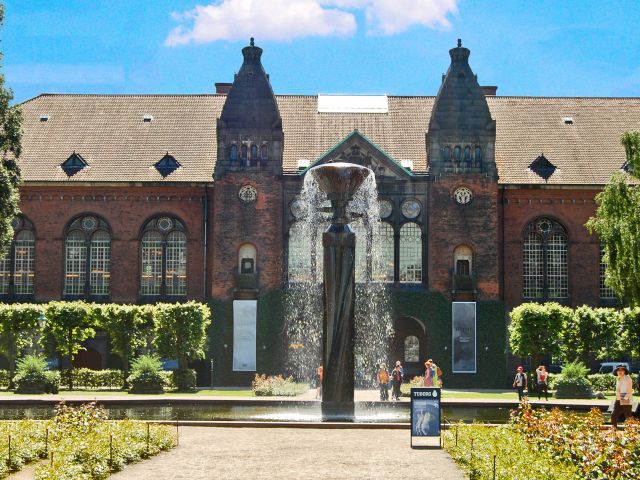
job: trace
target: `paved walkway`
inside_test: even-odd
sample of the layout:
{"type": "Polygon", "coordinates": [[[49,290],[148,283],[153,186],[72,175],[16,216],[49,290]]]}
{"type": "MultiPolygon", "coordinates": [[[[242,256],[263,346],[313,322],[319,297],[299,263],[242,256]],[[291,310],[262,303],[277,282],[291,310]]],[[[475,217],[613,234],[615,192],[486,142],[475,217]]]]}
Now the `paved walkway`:
{"type": "Polygon", "coordinates": [[[184,427],[180,429],[180,445],[174,449],[138,464],[128,466],[121,472],[109,477],[115,480],[137,480],[272,479],[294,480],[307,479],[382,479],[386,480],[418,478],[425,480],[461,480],[465,478],[449,455],[443,450],[412,450],[409,445],[409,430],[344,430],[290,429],[286,428],[276,429],[184,427]]]}

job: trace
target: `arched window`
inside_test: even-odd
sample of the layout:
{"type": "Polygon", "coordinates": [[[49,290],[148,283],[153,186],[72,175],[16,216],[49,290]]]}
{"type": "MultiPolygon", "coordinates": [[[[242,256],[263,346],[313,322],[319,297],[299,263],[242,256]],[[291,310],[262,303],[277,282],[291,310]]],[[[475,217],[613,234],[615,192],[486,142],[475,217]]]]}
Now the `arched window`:
{"type": "Polygon", "coordinates": [[[415,223],[411,222],[405,224],[401,227],[400,234],[400,282],[411,283],[420,283],[422,279],[422,234],[420,226],[415,223]]]}
{"type": "Polygon", "coordinates": [[[464,161],[469,162],[471,161],[471,151],[470,146],[465,146],[464,151],[464,161]]]}
{"type": "Polygon", "coordinates": [[[86,296],[107,296],[110,292],[110,242],[111,238],[109,225],[102,219],[93,215],[84,215],[74,219],[67,228],[65,243],[65,262],[64,295],[73,297],[86,296]]]}
{"type": "Polygon", "coordinates": [[[248,149],[247,145],[243,144],[241,147],[240,151],[241,153],[241,158],[242,160],[246,160],[248,155],[248,149]]]}
{"type": "Polygon", "coordinates": [[[141,251],[140,295],[144,297],[176,297],[187,296],[187,239],[184,226],[179,220],[168,216],[161,216],[148,221],[142,232],[141,251]]]}
{"type": "Polygon", "coordinates": [[[459,162],[461,158],[461,148],[460,146],[456,146],[454,149],[454,155],[453,153],[454,158],[454,161],[459,162]]]}
{"type": "Polygon", "coordinates": [[[524,236],[523,247],[523,297],[539,299],[562,299],[568,297],[568,273],[566,229],[559,223],[549,218],[540,218],[527,226],[524,236]]]}
{"type": "Polygon", "coordinates": [[[456,247],[454,251],[454,266],[455,274],[461,276],[470,276],[472,273],[472,263],[473,253],[471,248],[465,245],[461,245],[456,247]]]}
{"type": "Polygon", "coordinates": [[[443,148],[443,159],[446,163],[447,162],[451,161],[451,148],[448,146],[447,146],[443,148]]]}
{"type": "Polygon", "coordinates": [[[385,282],[394,282],[394,229],[388,222],[380,222],[378,229],[378,241],[380,242],[379,249],[380,254],[378,258],[373,258],[373,277],[374,281],[385,282]]]}
{"type": "Polygon", "coordinates": [[[482,160],[482,151],[481,147],[477,146],[475,149],[475,160],[476,164],[480,164],[482,160]]]}
{"type": "Polygon", "coordinates": [[[233,144],[230,148],[230,160],[235,161],[237,161],[238,157],[238,149],[237,145],[233,144]]]}
{"type": "Polygon", "coordinates": [[[288,278],[289,282],[307,282],[311,280],[311,247],[310,242],[305,233],[300,223],[295,223],[289,228],[288,249],[288,278]]]}
{"type": "Polygon", "coordinates": [[[605,251],[604,244],[600,243],[599,253],[600,261],[600,273],[599,277],[600,295],[601,300],[614,300],[617,298],[615,293],[606,283],[606,272],[607,264],[605,256],[605,251]]]}
{"type": "Polygon", "coordinates": [[[238,252],[238,273],[243,274],[255,274],[256,272],[257,252],[255,246],[248,244],[242,244],[238,252]]]}
{"type": "Polygon", "coordinates": [[[261,159],[263,160],[267,160],[268,158],[268,146],[265,144],[263,144],[261,148],[261,159]]]}
{"type": "Polygon", "coordinates": [[[404,362],[420,362],[419,341],[418,337],[412,335],[406,337],[404,341],[404,362]]]}
{"type": "Polygon", "coordinates": [[[11,244],[6,246],[3,250],[2,260],[0,258],[0,295],[32,295],[34,291],[35,257],[35,237],[33,225],[27,218],[21,215],[12,220],[12,225],[15,235],[11,244]]]}

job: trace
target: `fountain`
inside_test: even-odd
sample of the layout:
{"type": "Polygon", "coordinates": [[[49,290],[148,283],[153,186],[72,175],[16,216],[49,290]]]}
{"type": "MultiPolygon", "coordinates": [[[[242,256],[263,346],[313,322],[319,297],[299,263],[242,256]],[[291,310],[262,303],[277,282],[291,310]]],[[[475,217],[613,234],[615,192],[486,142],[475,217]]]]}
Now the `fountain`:
{"type": "Polygon", "coordinates": [[[329,209],[332,215],[329,226],[322,236],[324,251],[324,311],[322,345],[322,356],[324,372],[322,384],[322,417],[324,421],[354,421],[354,349],[355,327],[354,316],[355,294],[355,248],[356,236],[350,227],[347,206],[362,183],[372,172],[368,168],[353,164],[336,162],[315,167],[309,171],[319,185],[320,189],[326,193],[331,205],[329,209]]]}

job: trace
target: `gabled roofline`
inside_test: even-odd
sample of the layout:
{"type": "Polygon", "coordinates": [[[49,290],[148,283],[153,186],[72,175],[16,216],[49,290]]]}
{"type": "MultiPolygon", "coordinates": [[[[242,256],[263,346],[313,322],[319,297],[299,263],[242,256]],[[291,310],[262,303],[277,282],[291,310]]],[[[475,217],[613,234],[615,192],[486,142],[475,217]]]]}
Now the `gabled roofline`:
{"type": "Polygon", "coordinates": [[[400,169],[406,174],[411,177],[415,177],[414,173],[404,167],[397,161],[378,146],[370,139],[365,135],[361,133],[358,129],[354,129],[353,131],[319,157],[306,168],[297,174],[301,176],[307,173],[307,171],[316,166],[333,153],[340,149],[347,141],[356,136],[362,139],[374,148],[376,152],[388,160],[400,169]]]}

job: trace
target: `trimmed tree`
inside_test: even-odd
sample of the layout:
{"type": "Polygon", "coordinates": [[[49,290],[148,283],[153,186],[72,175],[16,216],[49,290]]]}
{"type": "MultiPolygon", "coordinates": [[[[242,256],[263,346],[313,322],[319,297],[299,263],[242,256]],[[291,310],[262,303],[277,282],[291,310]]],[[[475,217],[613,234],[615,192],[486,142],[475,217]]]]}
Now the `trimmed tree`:
{"type": "Polygon", "coordinates": [[[522,357],[531,357],[533,363],[532,368],[540,364],[541,359],[545,356],[552,356],[560,354],[560,345],[558,341],[563,325],[571,315],[571,309],[564,307],[557,303],[538,304],[534,303],[525,303],[512,310],[510,314],[509,337],[509,345],[513,354],[522,357]]]}
{"type": "Polygon", "coordinates": [[[616,339],[619,323],[619,316],[614,309],[594,308],[584,305],[575,309],[572,314],[566,318],[562,328],[561,339],[563,358],[568,362],[579,362],[587,366],[592,356],[601,358],[615,349],[616,339]]]}
{"type": "Polygon", "coordinates": [[[0,305],[0,352],[7,358],[9,375],[9,389],[14,388],[14,379],[16,367],[16,362],[20,354],[25,348],[33,345],[34,335],[38,327],[38,319],[42,312],[42,308],[36,305],[20,304],[14,304],[10,305],[0,305]]]}
{"type": "Polygon", "coordinates": [[[90,312],[90,306],[83,302],[80,301],[76,302],[50,302],[46,308],[47,323],[45,329],[46,334],[50,336],[54,341],[55,345],[55,350],[59,353],[67,356],[69,364],[68,369],[68,386],[71,391],[73,388],[73,378],[72,374],[73,366],[73,359],[78,352],[85,349],[83,344],[86,340],[95,336],[95,332],[90,312]]]}
{"type": "Polygon", "coordinates": [[[636,358],[640,356],[640,307],[633,308],[626,308],[620,311],[621,321],[621,325],[620,346],[621,352],[636,358]]]}
{"type": "Polygon", "coordinates": [[[636,183],[640,180],[640,131],[625,132],[620,139],[626,154],[626,168],[628,175],[621,173],[616,174],[602,192],[596,196],[597,209],[596,216],[589,219],[586,225],[589,230],[597,234],[604,246],[604,260],[606,264],[606,283],[622,301],[632,306],[640,306],[640,250],[637,245],[640,240],[640,189],[636,183]]]}
{"type": "Polygon", "coordinates": [[[93,306],[93,311],[97,326],[101,328],[109,335],[112,352],[119,356],[123,363],[124,382],[123,389],[129,389],[128,380],[131,360],[137,349],[141,347],[145,344],[145,324],[146,320],[140,313],[140,307],[129,305],[107,304],[109,305],[97,305],[93,306]]]}
{"type": "MultiPolygon", "coordinates": [[[[19,157],[21,152],[22,122],[23,118],[21,110],[17,107],[11,107],[10,104],[13,99],[13,91],[5,87],[4,76],[0,72],[0,148],[2,156],[0,160],[0,256],[3,255],[3,247],[9,244],[13,237],[12,220],[19,212],[19,199],[20,171],[16,161],[19,157]]],[[[0,3],[0,27],[4,19],[4,6],[0,3]]],[[[0,51],[0,61],[2,56],[0,51]]]]}
{"type": "Polygon", "coordinates": [[[187,390],[195,387],[195,379],[188,367],[188,361],[200,359],[205,357],[206,331],[211,322],[211,312],[207,305],[195,302],[188,302],[181,304],[157,304],[154,314],[155,328],[155,334],[154,343],[160,356],[167,358],[178,358],[178,371],[174,372],[174,379],[176,386],[179,390],[187,390]]]}

